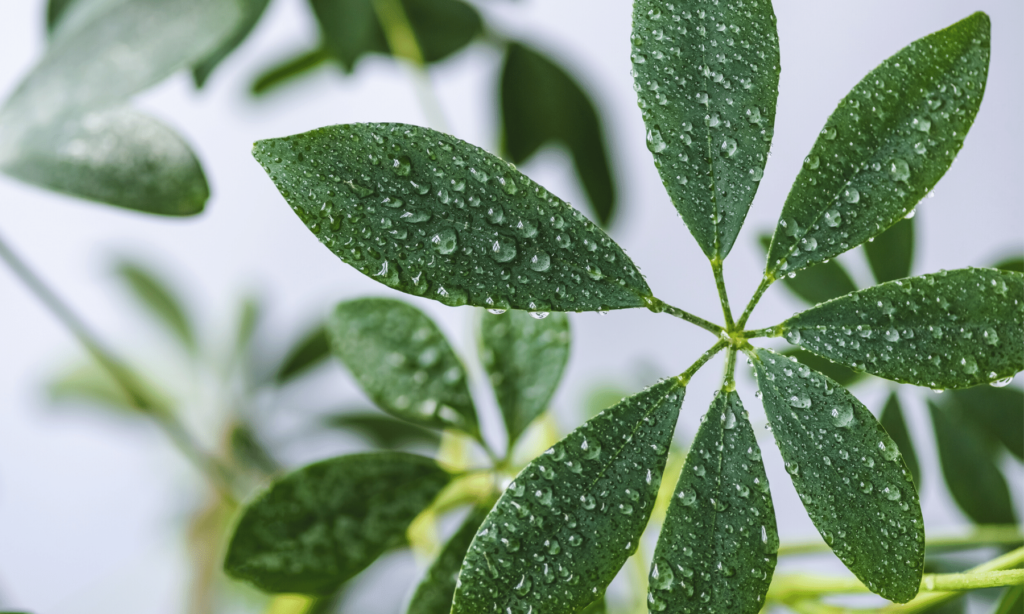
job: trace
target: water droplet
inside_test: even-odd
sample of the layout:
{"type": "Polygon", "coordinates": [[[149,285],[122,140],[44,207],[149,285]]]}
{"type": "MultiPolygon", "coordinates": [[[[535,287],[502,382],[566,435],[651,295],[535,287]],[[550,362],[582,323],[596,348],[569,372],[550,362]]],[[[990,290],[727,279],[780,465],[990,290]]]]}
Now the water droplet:
{"type": "Polygon", "coordinates": [[[583,541],[582,537],[577,534],[571,534],[568,539],[569,544],[574,547],[579,547],[583,541]]]}
{"type": "Polygon", "coordinates": [[[442,255],[448,255],[453,253],[457,247],[458,239],[456,231],[450,228],[444,228],[431,238],[431,242],[435,250],[442,255]]]}
{"type": "Polygon", "coordinates": [[[595,438],[588,439],[584,438],[580,447],[583,452],[583,455],[586,460],[595,460],[601,455],[601,443],[595,438]]]}
{"type": "Polygon", "coordinates": [[[491,247],[491,257],[498,262],[508,262],[515,258],[517,252],[515,242],[510,239],[504,238],[494,241],[491,247]]]}
{"type": "Polygon", "coordinates": [[[505,213],[501,205],[493,204],[486,210],[486,216],[489,222],[493,224],[500,224],[503,222],[505,213]]]}
{"type": "Polygon", "coordinates": [[[889,168],[889,173],[892,179],[898,182],[907,182],[911,176],[911,172],[908,163],[904,160],[898,158],[891,161],[889,168]]]}
{"type": "Polygon", "coordinates": [[[730,157],[734,156],[737,151],[738,147],[737,141],[730,137],[726,137],[723,141],[720,148],[721,150],[721,155],[726,157],[730,157]]]}
{"type": "Polygon", "coordinates": [[[842,197],[845,202],[849,204],[854,204],[860,202],[860,195],[859,191],[855,188],[851,187],[847,187],[843,192],[842,197]]]}
{"type": "Polygon", "coordinates": [[[549,316],[549,312],[534,311],[528,313],[534,319],[540,320],[549,316]]]}
{"type": "Polygon", "coordinates": [[[538,272],[546,272],[550,267],[550,257],[545,251],[537,251],[529,260],[531,269],[538,272]]]}
{"type": "Polygon", "coordinates": [[[515,592],[520,596],[526,596],[529,592],[532,586],[532,581],[523,574],[518,584],[514,588],[515,592]]]}
{"type": "Polygon", "coordinates": [[[681,504],[688,507],[693,505],[696,500],[696,492],[691,489],[685,489],[680,491],[677,496],[680,500],[681,504]]]}
{"type": "Polygon", "coordinates": [[[1013,380],[1015,376],[1010,376],[1005,378],[997,380],[990,382],[990,385],[997,388],[1001,388],[1009,385],[1013,380]]]}
{"type": "Polygon", "coordinates": [[[830,412],[834,424],[838,427],[844,428],[850,425],[853,419],[854,413],[853,407],[845,405],[844,406],[834,407],[830,412]]]}
{"type": "Polygon", "coordinates": [[[842,220],[840,212],[834,209],[827,211],[824,215],[824,220],[828,226],[833,228],[837,227],[841,224],[842,220]]]}
{"type": "Polygon", "coordinates": [[[647,134],[647,145],[649,150],[654,153],[660,153],[666,149],[667,145],[658,129],[650,129],[647,134]]]}
{"type": "Polygon", "coordinates": [[[804,160],[804,168],[808,170],[815,170],[819,168],[820,162],[820,158],[816,155],[808,155],[804,160]]]}
{"type": "Polygon", "coordinates": [[[922,132],[929,132],[931,127],[931,121],[927,119],[914,118],[912,121],[912,126],[916,129],[922,132]]]}
{"type": "Polygon", "coordinates": [[[411,160],[406,156],[400,156],[393,160],[392,167],[395,173],[400,176],[409,176],[411,169],[411,160]]]}
{"type": "Polygon", "coordinates": [[[789,399],[789,404],[793,407],[801,409],[805,409],[810,408],[812,404],[811,400],[808,396],[804,395],[792,395],[789,399]]]}
{"type": "Polygon", "coordinates": [[[802,338],[800,331],[795,329],[790,329],[785,332],[785,337],[788,342],[793,345],[796,345],[800,343],[802,338]]]}
{"type": "Polygon", "coordinates": [[[962,369],[965,374],[972,375],[978,372],[979,367],[975,358],[970,355],[968,355],[961,358],[960,363],[962,369]]]}

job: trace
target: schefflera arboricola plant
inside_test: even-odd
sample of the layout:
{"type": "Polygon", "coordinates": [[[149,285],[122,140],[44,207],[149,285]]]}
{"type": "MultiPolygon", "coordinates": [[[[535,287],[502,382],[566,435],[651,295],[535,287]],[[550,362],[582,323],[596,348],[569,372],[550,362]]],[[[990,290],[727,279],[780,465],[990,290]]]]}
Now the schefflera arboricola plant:
{"type": "MultiPolygon", "coordinates": [[[[934,388],[962,388],[1000,381],[1024,369],[1024,274],[972,268],[892,281],[828,301],[770,328],[747,330],[750,314],[770,284],[867,242],[908,215],[950,167],[978,111],[987,78],[990,22],[981,12],[910,44],[872,71],[843,98],[821,131],[782,209],[760,287],[735,319],[725,291],[722,264],[734,244],[759,185],[774,131],[780,64],[775,14],[769,0],[635,0],[632,39],[633,73],[649,149],[673,203],[710,262],[722,305],[724,325],[713,324],[658,299],[624,251],[584,216],[499,158],[465,142],[426,128],[397,124],[345,124],[256,143],[254,154],[303,223],[340,259],[391,288],[449,305],[486,307],[482,345],[512,443],[547,403],[558,377],[540,383],[530,355],[547,333],[518,314],[639,308],[675,316],[710,331],[715,342],[690,368],[606,409],[521,469],[497,500],[483,498],[415,593],[409,613],[575,613],[601,601],[609,583],[637,547],[652,511],[686,387],[698,369],[719,352],[726,352],[726,376],[699,428],[672,497],[650,568],[650,612],[758,612],[764,603],[779,550],[775,516],[761,454],[733,379],[738,354],[753,367],[772,434],[808,514],[835,555],[872,591],[899,604],[917,595],[923,574],[925,535],[917,490],[893,440],[858,399],[832,379],[794,360],[750,344],[754,339],[781,336],[815,354],[893,381],[934,388]]],[[[225,562],[227,572],[268,590],[328,594],[384,550],[383,540],[371,553],[345,540],[364,525],[386,526],[373,515],[393,511],[389,545],[445,482],[423,459],[402,458],[399,489],[377,491],[360,480],[380,480],[391,464],[369,471],[366,457],[323,461],[353,467],[330,478],[327,495],[309,473],[324,472],[323,462],[284,478],[244,509],[225,562]],[[351,500],[345,511],[320,499],[351,500]]],[[[395,320],[393,309],[344,304],[330,323],[335,351],[382,409],[426,426],[459,429],[483,443],[457,358],[437,344],[437,327],[411,313],[395,320]]]]}

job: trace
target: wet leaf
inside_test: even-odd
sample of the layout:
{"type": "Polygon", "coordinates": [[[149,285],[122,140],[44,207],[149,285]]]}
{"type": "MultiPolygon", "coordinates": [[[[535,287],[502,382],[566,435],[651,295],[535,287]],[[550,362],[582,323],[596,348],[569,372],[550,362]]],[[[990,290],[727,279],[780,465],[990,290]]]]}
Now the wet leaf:
{"type": "Polygon", "coordinates": [[[865,374],[854,371],[850,368],[830,361],[805,350],[795,348],[786,350],[781,353],[785,356],[793,357],[803,364],[839,383],[840,385],[847,386],[860,380],[864,377],[865,374]]]}
{"type": "Polygon", "coordinates": [[[450,614],[458,576],[467,551],[481,524],[491,509],[489,506],[474,508],[457,531],[449,540],[429,569],[413,595],[406,614],[450,614]]]}
{"type": "Polygon", "coordinates": [[[387,549],[404,543],[406,528],[450,480],[450,476],[430,459],[397,452],[385,452],[338,457],[309,465],[280,479],[245,507],[231,538],[224,565],[227,575],[248,582],[266,592],[291,592],[325,596],[367,566],[387,549]]]}
{"type": "Polygon", "coordinates": [[[547,57],[519,43],[508,44],[501,80],[501,98],[504,142],[513,163],[521,164],[547,143],[561,144],[568,149],[597,219],[602,226],[607,227],[616,207],[616,192],[601,122],[590,97],[570,74],[547,57]]]}
{"type": "Polygon", "coordinates": [[[902,219],[871,241],[864,244],[865,251],[872,271],[877,282],[881,283],[909,276],[912,267],[914,247],[914,219],[902,219]]]}
{"type": "Polygon", "coordinates": [[[242,17],[234,33],[216,49],[193,67],[193,76],[196,87],[201,88],[217,65],[222,61],[244,41],[252,31],[262,16],[270,0],[241,0],[240,4],[242,12],[242,17]]]}
{"type": "Polygon", "coordinates": [[[921,475],[914,446],[904,419],[902,407],[897,394],[893,392],[889,397],[878,421],[896,444],[913,478],[916,489],[920,492],[921,482],[921,475]]]}
{"type": "Polygon", "coordinates": [[[958,404],[963,418],[972,423],[987,435],[988,439],[1000,441],[1009,451],[1020,459],[1024,458],[1024,393],[1015,388],[997,388],[989,386],[980,386],[951,392],[950,400],[958,404]]]}
{"type": "Polygon", "coordinates": [[[724,612],[757,614],[763,605],[776,564],[779,542],[773,505],[759,447],[739,397],[735,392],[722,391],[717,394],[694,439],[674,492],[656,548],[650,573],[648,605],[651,612],[667,611],[691,614],[724,612]]]}
{"type": "Polygon", "coordinates": [[[513,311],[499,316],[485,315],[481,322],[481,359],[488,373],[502,412],[511,447],[529,424],[545,410],[560,381],[569,353],[570,335],[569,322],[566,315],[557,313],[538,320],[521,311],[513,311]]]}
{"type": "Polygon", "coordinates": [[[638,270],[618,246],[585,217],[498,158],[470,144],[429,129],[400,124],[357,124],[327,127],[295,136],[257,142],[253,152],[294,210],[316,236],[340,258],[373,279],[404,292],[437,300],[451,306],[470,305],[490,308],[541,311],[592,311],[647,306],[651,292],[638,270]]]}
{"type": "Polygon", "coordinates": [[[368,298],[340,303],[326,324],[333,354],[344,363],[366,393],[382,410],[413,423],[436,428],[454,427],[475,436],[479,435],[475,409],[467,386],[465,370],[443,335],[431,319],[410,305],[395,300],[368,298]]]}
{"type": "Polygon", "coordinates": [[[324,421],[325,426],[353,432],[370,441],[374,446],[385,449],[396,449],[408,445],[423,445],[437,447],[440,442],[440,434],[435,431],[424,428],[396,419],[384,414],[369,412],[353,412],[349,411],[328,416],[324,421]]]}
{"type": "Polygon", "coordinates": [[[895,381],[941,389],[964,388],[1007,378],[1024,369],[1024,274],[968,268],[894,281],[856,292],[798,314],[781,325],[787,340],[826,358],[895,381]]]}
{"type": "Polygon", "coordinates": [[[780,67],[776,19],[770,0],[732,1],[711,4],[696,2],[666,3],[655,0],[635,0],[633,13],[632,62],[636,89],[647,132],[647,143],[672,201],[708,259],[723,260],[733,246],[758,187],[773,136],[780,67]]]}
{"type": "Polygon", "coordinates": [[[628,557],[634,552],[653,508],[684,391],[677,381],[669,379],[625,400],[587,422],[524,468],[498,501],[474,539],[461,571],[452,614],[480,614],[527,610],[573,614],[581,611],[602,593],[628,557]]]}
{"type": "MultiPolygon", "coordinates": [[[[782,278],[784,285],[795,294],[812,306],[858,290],[844,268],[838,261],[833,260],[812,267],[791,278],[787,276],[782,278]]],[[[770,244],[771,238],[765,235],[761,237],[762,246],[767,250],[770,244]]]]}
{"type": "Polygon", "coordinates": [[[762,348],[751,353],[768,420],[794,485],[809,515],[824,539],[842,561],[871,591],[898,603],[906,603],[918,593],[924,562],[924,527],[918,495],[896,444],[860,401],[835,382],[790,359],[762,348]]]}
{"type": "Polygon", "coordinates": [[[330,344],[326,329],[318,325],[306,333],[290,350],[275,375],[275,380],[278,384],[282,384],[293,379],[327,359],[330,355],[330,344]]]}
{"type": "Polygon", "coordinates": [[[784,205],[769,254],[766,275],[796,271],[842,253],[881,233],[908,214],[948,170],[975,118],[984,93],[990,54],[990,20],[980,11],[954,25],[913,42],[868,74],[839,104],[818,137],[784,205]]]}
{"type": "Polygon", "coordinates": [[[168,329],[187,350],[194,353],[197,349],[194,327],[183,306],[173,291],[152,272],[141,266],[129,261],[122,261],[117,264],[115,271],[139,302],[168,329]]]}

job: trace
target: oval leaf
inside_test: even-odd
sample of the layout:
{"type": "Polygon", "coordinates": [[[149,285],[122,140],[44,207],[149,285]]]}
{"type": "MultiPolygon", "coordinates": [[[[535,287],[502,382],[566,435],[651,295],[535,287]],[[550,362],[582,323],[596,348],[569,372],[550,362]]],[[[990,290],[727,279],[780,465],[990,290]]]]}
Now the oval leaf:
{"type": "Polygon", "coordinates": [[[988,16],[979,12],[945,29],[915,41],[874,69],[843,99],[822,130],[788,196],[770,249],[766,275],[773,278],[778,271],[796,271],[844,252],[881,233],[909,213],[947,171],[959,151],[977,113],[985,89],[990,53],[990,22],[988,16]]]}
{"type": "Polygon", "coordinates": [[[650,573],[648,605],[651,612],[758,614],[763,604],[776,564],[779,545],[775,515],[759,447],[738,395],[724,391],[717,394],[693,441],[662,527],[650,573]]]}
{"type": "Polygon", "coordinates": [[[415,591],[407,610],[407,614],[450,614],[458,576],[468,549],[478,530],[491,508],[487,507],[477,507],[469,514],[455,534],[448,541],[415,591]]]}
{"type": "Polygon", "coordinates": [[[500,316],[485,316],[481,322],[481,356],[502,412],[511,447],[528,425],[545,410],[560,381],[569,353],[570,334],[568,318],[563,314],[555,314],[543,319],[536,319],[523,312],[514,311],[500,316]]]}
{"type": "Polygon", "coordinates": [[[368,396],[383,410],[411,422],[438,428],[456,427],[474,436],[479,436],[475,409],[467,385],[464,368],[439,329],[426,315],[409,305],[395,300],[370,298],[340,303],[326,324],[333,352],[348,368],[368,396]]]}
{"type": "Polygon", "coordinates": [[[751,353],[766,414],[794,485],[812,521],[837,556],[870,590],[898,603],[905,603],[917,594],[924,571],[924,528],[918,495],[896,445],[861,402],[834,381],[768,349],[757,349],[751,353]]]}
{"type": "Polygon", "coordinates": [[[344,456],[315,463],[277,480],[269,489],[246,506],[230,540],[224,566],[230,576],[246,581],[267,592],[284,592],[326,595],[367,566],[386,550],[404,543],[406,530],[413,519],[431,503],[450,478],[433,460],[405,453],[385,452],[344,456]]]}
{"type": "Polygon", "coordinates": [[[323,361],[330,356],[330,343],[325,328],[317,326],[306,333],[289,351],[286,357],[282,362],[274,376],[274,381],[279,385],[283,384],[306,372],[323,361]]]}
{"type": "Polygon", "coordinates": [[[789,341],[826,358],[891,380],[936,388],[963,388],[1010,377],[1024,369],[1024,274],[986,269],[969,268],[894,281],[850,294],[798,314],[780,327],[789,341]]]}
{"type": "Polygon", "coordinates": [[[1024,394],[1020,389],[983,386],[956,391],[951,394],[952,400],[961,408],[961,416],[978,427],[991,439],[998,440],[1013,454],[1018,458],[1024,460],[1024,414],[1021,410],[1024,406],[1024,394]]]}
{"type": "Polygon", "coordinates": [[[712,3],[689,0],[668,4],[657,0],[635,0],[633,16],[632,57],[635,86],[647,131],[647,143],[672,201],[708,259],[723,260],[733,246],[758,187],[773,136],[780,67],[776,19],[770,0],[734,0],[712,3]]]}
{"type": "Polygon", "coordinates": [[[472,542],[461,571],[452,614],[475,614],[529,611],[576,614],[596,599],[638,546],[655,501],[684,391],[678,381],[672,378],[624,400],[590,420],[524,468],[501,497],[472,542]]]}
{"type": "Polygon", "coordinates": [[[431,298],[452,306],[469,305],[537,311],[592,311],[646,306],[652,293],[633,263],[614,242],[585,217],[497,157],[467,143],[429,129],[400,124],[355,124],[329,127],[294,136],[257,142],[253,152],[289,203],[314,234],[340,258],[373,279],[407,293],[431,298]]]}
{"type": "Polygon", "coordinates": [[[222,42],[220,46],[204,58],[193,67],[193,78],[197,88],[201,88],[215,68],[248,37],[262,16],[270,0],[241,0],[240,5],[242,12],[242,16],[233,34],[222,42]]]}

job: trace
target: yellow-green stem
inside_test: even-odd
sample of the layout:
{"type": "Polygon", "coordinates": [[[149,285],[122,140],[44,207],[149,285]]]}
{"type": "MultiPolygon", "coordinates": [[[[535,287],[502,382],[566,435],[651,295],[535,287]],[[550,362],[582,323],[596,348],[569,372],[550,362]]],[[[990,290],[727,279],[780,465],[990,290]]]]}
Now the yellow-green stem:
{"type": "Polygon", "coordinates": [[[713,259],[711,263],[717,290],[726,324],[727,331],[733,331],[735,326],[728,297],[723,274],[723,264],[721,260],[713,259]]]}
{"type": "Polygon", "coordinates": [[[765,292],[775,280],[774,276],[766,275],[762,280],[741,316],[736,324],[736,328],[742,330],[754,309],[760,301],[765,292]]]}

